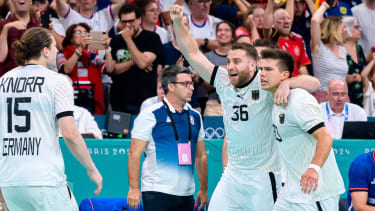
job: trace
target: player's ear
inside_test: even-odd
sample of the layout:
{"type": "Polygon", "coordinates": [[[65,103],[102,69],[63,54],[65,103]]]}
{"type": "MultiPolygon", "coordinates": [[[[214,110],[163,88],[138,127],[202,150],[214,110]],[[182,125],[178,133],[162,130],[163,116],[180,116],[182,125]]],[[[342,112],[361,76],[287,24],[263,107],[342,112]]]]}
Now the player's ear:
{"type": "Polygon", "coordinates": [[[46,57],[48,57],[48,56],[50,49],[48,47],[44,47],[42,50],[41,54],[46,57]]]}
{"type": "Polygon", "coordinates": [[[289,78],[290,74],[290,72],[288,71],[282,71],[281,76],[282,74],[282,80],[285,80],[289,78]]]}

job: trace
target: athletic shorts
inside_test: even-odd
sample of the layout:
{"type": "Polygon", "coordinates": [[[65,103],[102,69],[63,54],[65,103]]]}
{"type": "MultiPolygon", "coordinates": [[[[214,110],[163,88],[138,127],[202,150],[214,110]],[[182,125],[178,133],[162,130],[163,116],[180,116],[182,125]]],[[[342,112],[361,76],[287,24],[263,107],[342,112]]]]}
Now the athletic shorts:
{"type": "Polygon", "coordinates": [[[277,198],[277,194],[281,187],[281,173],[263,172],[253,170],[249,171],[245,171],[237,170],[232,167],[226,167],[224,172],[214,192],[209,204],[208,211],[218,211],[222,210],[225,211],[229,210],[254,211],[272,211],[275,202],[277,198]]]}
{"type": "Polygon", "coordinates": [[[328,199],[315,202],[311,203],[296,203],[285,200],[282,196],[278,198],[274,208],[274,211],[286,211],[284,210],[292,211],[301,211],[299,210],[308,211],[338,211],[339,209],[339,196],[335,196],[328,199]]]}
{"type": "Polygon", "coordinates": [[[63,185],[59,186],[27,186],[5,187],[1,188],[7,206],[10,211],[53,211],[79,211],[78,206],[73,194],[70,190],[67,185],[63,185]]]}

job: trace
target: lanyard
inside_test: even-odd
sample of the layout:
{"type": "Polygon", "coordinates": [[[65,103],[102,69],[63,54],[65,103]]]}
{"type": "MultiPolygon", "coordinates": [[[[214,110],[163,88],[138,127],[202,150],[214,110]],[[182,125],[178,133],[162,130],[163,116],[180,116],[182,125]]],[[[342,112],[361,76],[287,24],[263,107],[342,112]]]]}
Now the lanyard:
{"type": "MultiPolygon", "coordinates": [[[[334,133],[333,126],[331,120],[329,108],[328,101],[326,104],[326,110],[328,122],[328,126],[330,131],[333,136],[334,133]]],[[[347,121],[348,119],[348,106],[346,102],[345,105],[345,117],[344,121],[347,121]]]]}
{"type": "MultiPolygon", "coordinates": [[[[163,99],[163,104],[166,106],[168,115],[170,119],[174,130],[175,138],[178,143],[179,139],[175,123],[172,117],[172,114],[169,108],[169,107],[165,101],[163,99]]],[[[191,139],[191,124],[190,119],[189,110],[186,110],[187,117],[189,129],[189,133],[188,140],[190,143],[191,139]]]]}
{"type": "MultiPolygon", "coordinates": [[[[330,118],[330,114],[328,102],[326,104],[326,111],[328,120],[330,123],[331,116],[330,118]]],[[[345,104],[345,121],[349,120],[348,119],[348,106],[346,102],[345,104]]]]}

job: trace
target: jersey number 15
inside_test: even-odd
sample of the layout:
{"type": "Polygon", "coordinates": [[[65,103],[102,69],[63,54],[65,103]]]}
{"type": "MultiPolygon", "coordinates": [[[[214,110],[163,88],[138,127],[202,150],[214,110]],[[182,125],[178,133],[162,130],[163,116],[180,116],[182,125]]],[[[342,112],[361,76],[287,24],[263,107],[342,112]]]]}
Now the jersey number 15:
{"type": "Polygon", "coordinates": [[[20,110],[19,108],[19,104],[24,103],[30,103],[31,101],[31,97],[20,97],[14,98],[8,97],[7,100],[7,112],[8,122],[7,120],[8,133],[12,133],[13,125],[12,120],[13,114],[16,116],[21,117],[25,117],[25,122],[24,126],[16,125],[14,127],[15,131],[18,132],[28,132],[30,129],[30,112],[26,110],[20,110]],[[13,102],[14,99],[14,104],[13,102]]]}

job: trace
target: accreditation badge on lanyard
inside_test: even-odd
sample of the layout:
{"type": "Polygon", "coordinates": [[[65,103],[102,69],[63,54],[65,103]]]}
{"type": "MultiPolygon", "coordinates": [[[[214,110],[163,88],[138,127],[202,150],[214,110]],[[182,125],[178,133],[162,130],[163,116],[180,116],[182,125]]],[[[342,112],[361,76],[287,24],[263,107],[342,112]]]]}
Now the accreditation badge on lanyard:
{"type": "Polygon", "coordinates": [[[178,152],[179,165],[192,165],[191,150],[191,125],[189,112],[188,110],[186,111],[187,115],[188,124],[189,128],[189,132],[188,143],[179,143],[179,139],[175,123],[172,117],[171,111],[165,101],[163,99],[163,102],[167,109],[167,111],[173,127],[176,141],[177,142],[178,152]]]}

